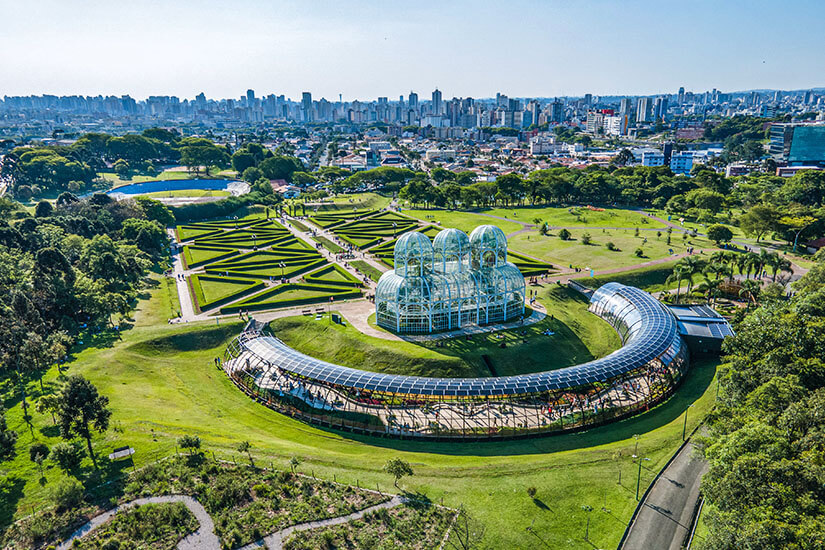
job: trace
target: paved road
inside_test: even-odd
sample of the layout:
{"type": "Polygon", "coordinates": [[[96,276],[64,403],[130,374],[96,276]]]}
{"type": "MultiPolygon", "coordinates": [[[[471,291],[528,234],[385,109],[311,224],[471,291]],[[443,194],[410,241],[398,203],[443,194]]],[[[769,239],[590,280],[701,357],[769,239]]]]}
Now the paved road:
{"type": "Polygon", "coordinates": [[[178,245],[174,229],[168,229],[169,236],[172,243],[173,275],[175,279],[179,300],[181,310],[179,319],[187,321],[195,317],[194,307],[188,285],[188,281],[187,277],[183,275],[186,271],[182,259],[183,247],[178,245]]]}
{"type": "Polygon", "coordinates": [[[65,541],[58,546],[58,550],[67,550],[71,548],[74,540],[83,537],[96,528],[111,520],[117,513],[139,505],[163,503],[183,502],[195,516],[199,523],[198,530],[182,539],[176,547],[180,550],[220,550],[221,546],[218,538],[215,534],[213,521],[201,504],[191,497],[182,495],[172,495],[156,497],[142,498],[134,500],[116,507],[95,517],[77,530],[65,541]]]}
{"type": "Polygon", "coordinates": [[[698,500],[701,477],[707,470],[707,463],[696,454],[694,445],[690,441],[679,453],[655,483],[642,504],[639,514],[630,528],[629,535],[619,550],[680,550],[685,537],[689,529],[693,513],[698,500]]]}

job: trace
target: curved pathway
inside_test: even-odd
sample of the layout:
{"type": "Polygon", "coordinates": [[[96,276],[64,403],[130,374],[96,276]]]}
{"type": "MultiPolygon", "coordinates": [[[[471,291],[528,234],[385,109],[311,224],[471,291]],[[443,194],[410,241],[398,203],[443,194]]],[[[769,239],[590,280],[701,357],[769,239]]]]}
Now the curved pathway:
{"type": "Polygon", "coordinates": [[[291,535],[297,532],[342,524],[355,520],[360,519],[369,513],[381,509],[395,508],[406,501],[401,496],[395,496],[387,501],[348,515],[303,523],[291,526],[271,534],[257,541],[243,547],[239,550],[253,550],[259,548],[266,548],[269,550],[281,550],[283,547],[283,542],[291,535]]]}
{"type": "Polygon", "coordinates": [[[191,497],[183,495],[171,495],[136,499],[118,506],[93,518],[70,535],[68,539],[58,546],[58,550],[67,550],[71,548],[74,540],[83,537],[96,528],[111,520],[117,513],[139,505],[180,502],[184,503],[197,519],[199,526],[195,532],[188,535],[178,543],[177,548],[181,550],[221,550],[220,542],[214,531],[214,525],[210,516],[199,502],[191,497]]]}

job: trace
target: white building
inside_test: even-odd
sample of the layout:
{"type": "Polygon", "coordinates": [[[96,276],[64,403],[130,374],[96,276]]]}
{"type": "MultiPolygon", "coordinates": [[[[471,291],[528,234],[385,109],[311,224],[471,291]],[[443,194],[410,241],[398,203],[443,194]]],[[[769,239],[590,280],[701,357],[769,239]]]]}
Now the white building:
{"type": "Polygon", "coordinates": [[[679,175],[689,175],[693,165],[693,153],[688,151],[685,152],[673,153],[671,157],[670,168],[673,173],[679,175]]]}
{"type": "Polygon", "coordinates": [[[664,166],[664,153],[657,151],[651,152],[647,151],[642,153],[642,166],[654,167],[655,166],[664,166]]]}
{"type": "Polygon", "coordinates": [[[603,125],[605,134],[614,136],[625,135],[627,130],[627,117],[620,115],[618,116],[605,116],[603,120],[603,125]]]}

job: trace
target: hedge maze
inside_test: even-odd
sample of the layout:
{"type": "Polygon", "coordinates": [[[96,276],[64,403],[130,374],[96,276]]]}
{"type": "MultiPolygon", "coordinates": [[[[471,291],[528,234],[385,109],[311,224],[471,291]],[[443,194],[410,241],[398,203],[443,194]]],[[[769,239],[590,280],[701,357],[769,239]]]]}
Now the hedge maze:
{"type": "Polygon", "coordinates": [[[229,313],[244,309],[263,309],[329,301],[330,297],[342,299],[361,296],[360,281],[341,267],[328,262],[314,247],[295,237],[291,232],[275,221],[257,218],[253,219],[195,223],[177,227],[177,238],[184,244],[182,256],[187,268],[200,270],[189,277],[189,285],[197,311],[202,312],[220,308],[220,313],[229,313]]]}

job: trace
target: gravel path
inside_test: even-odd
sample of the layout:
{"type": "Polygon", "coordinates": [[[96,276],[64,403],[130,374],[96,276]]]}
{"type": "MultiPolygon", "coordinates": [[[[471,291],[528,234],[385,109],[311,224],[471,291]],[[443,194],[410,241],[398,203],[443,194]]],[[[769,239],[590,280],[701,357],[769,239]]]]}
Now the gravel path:
{"type": "Polygon", "coordinates": [[[177,548],[181,550],[221,550],[220,542],[214,531],[213,521],[201,504],[191,497],[182,495],[171,495],[136,499],[118,506],[93,518],[77,530],[65,541],[58,546],[58,550],[66,550],[70,549],[74,540],[82,537],[112,519],[117,513],[139,505],[150,504],[182,502],[195,516],[199,523],[198,529],[193,533],[185,537],[178,543],[177,548]]]}
{"type": "Polygon", "coordinates": [[[398,496],[394,496],[391,500],[385,502],[348,515],[294,525],[277,532],[271,534],[258,541],[252,543],[241,548],[240,550],[252,550],[260,548],[266,548],[269,550],[281,550],[283,547],[283,542],[289,538],[293,533],[308,530],[347,523],[354,520],[360,519],[368,513],[381,509],[393,508],[403,503],[404,499],[398,496]]]}

